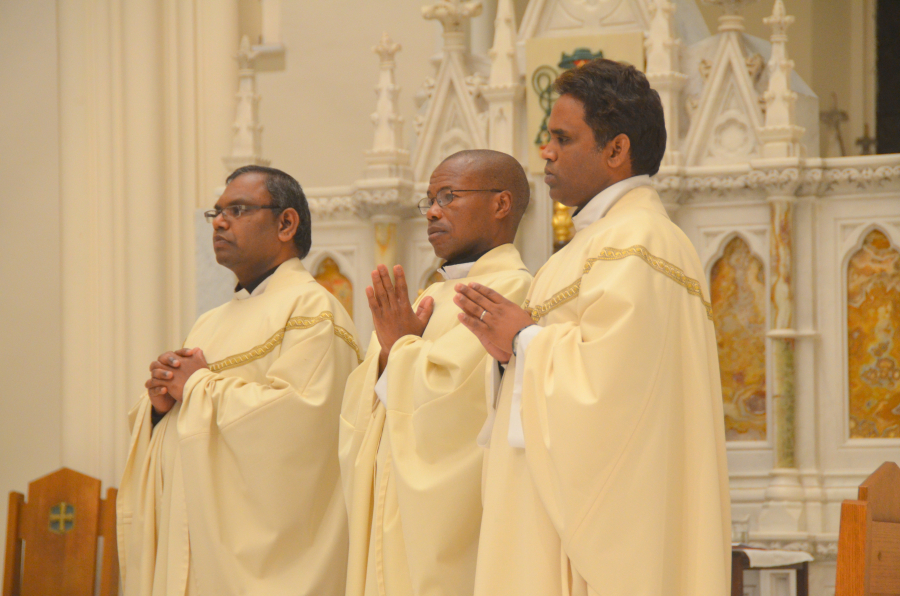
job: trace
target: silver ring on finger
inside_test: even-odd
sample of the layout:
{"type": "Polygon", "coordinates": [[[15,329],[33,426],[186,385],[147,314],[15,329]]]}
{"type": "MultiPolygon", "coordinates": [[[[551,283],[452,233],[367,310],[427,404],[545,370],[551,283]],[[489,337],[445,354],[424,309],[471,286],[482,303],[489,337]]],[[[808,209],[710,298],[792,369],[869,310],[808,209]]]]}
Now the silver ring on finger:
{"type": "Polygon", "coordinates": [[[483,321],[485,314],[487,314],[487,310],[485,308],[479,318],[480,321],[483,321]]]}

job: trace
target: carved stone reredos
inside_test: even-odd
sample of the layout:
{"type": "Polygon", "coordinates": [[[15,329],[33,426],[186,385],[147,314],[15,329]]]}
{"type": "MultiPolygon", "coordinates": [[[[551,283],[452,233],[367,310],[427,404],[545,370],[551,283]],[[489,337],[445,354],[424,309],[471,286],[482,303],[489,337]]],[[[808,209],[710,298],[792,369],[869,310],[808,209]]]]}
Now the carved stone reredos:
{"type": "MultiPolygon", "coordinates": [[[[664,165],[653,181],[671,211],[684,202],[762,201],[772,192],[806,193],[815,188],[829,192],[864,185],[878,189],[896,186],[895,164],[877,170],[849,169],[845,175],[813,163],[818,147],[817,99],[796,74],[775,65],[788,59],[776,46],[743,32],[743,19],[735,10],[742,2],[728,2],[718,32],[711,36],[693,0],[609,0],[598,4],[579,0],[530,0],[520,27],[516,26],[511,0],[498,0],[489,76],[481,75],[466,47],[466,20],[480,12],[480,2],[442,0],[423,8],[423,17],[442,23],[445,44],[438,57],[430,59],[437,69],[415,97],[421,111],[416,119],[417,143],[410,162],[405,162],[393,62],[400,45],[385,37],[373,50],[380,58],[374,114],[375,136],[371,149],[366,152],[366,174],[340,196],[316,198],[315,212],[326,218],[363,217],[373,214],[415,215],[412,187],[425,185],[434,167],[446,156],[461,149],[488,147],[509,152],[524,160],[519,118],[524,114],[524,42],[533,37],[577,36],[641,30],[645,35],[647,75],[663,100],[669,135],[664,165]],[[771,105],[787,106],[792,94],[796,94],[797,127],[807,127],[806,114],[812,118],[800,141],[810,149],[805,157],[796,155],[783,164],[766,165],[765,147],[775,133],[775,110],[769,114],[764,94],[774,85],[781,93],[771,105]],[[782,74],[787,86],[772,79],[782,74]]],[[[776,5],[768,22],[774,28],[773,43],[786,36],[790,18],[776,5]]]]}

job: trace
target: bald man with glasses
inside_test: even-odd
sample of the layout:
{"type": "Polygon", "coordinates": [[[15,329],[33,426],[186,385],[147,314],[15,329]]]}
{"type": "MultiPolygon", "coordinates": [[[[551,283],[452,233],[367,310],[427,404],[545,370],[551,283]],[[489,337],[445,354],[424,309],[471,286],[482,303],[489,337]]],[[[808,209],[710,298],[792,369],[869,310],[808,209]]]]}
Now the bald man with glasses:
{"type": "Polygon", "coordinates": [[[427,234],[437,256],[445,261],[439,270],[445,280],[431,285],[411,305],[403,267],[394,267],[395,285],[384,265],[372,272],[372,286],[366,289],[375,329],[365,361],[349,378],[341,414],[340,462],[350,526],[350,551],[347,580],[347,596],[463,596],[473,592],[478,535],[481,521],[481,474],[483,454],[476,440],[489,412],[485,375],[490,360],[484,347],[459,321],[460,310],[453,302],[455,282],[484,284],[518,304],[524,300],[531,278],[512,242],[529,199],[529,186],[521,165],[511,155],[479,149],[453,154],[435,169],[419,209],[428,220],[427,234]]]}
{"type": "Polygon", "coordinates": [[[124,596],[235,595],[239,594],[343,596],[347,557],[347,520],[337,455],[339,411],[346,379],[360,361],[353,322],[338,301],[314,280],[301,263],[311,245],[310,212],[298,181],[277,169],[249,166],[234,171],[215,207],[204,215],[212,225],[212,239],[217,261],[234,273],[238,281],[233,300],[200,316],[180,350],[163,353],[151,366],[145,392],[130,413],[131,446],[117,501],[118,546],[124,596]]]}

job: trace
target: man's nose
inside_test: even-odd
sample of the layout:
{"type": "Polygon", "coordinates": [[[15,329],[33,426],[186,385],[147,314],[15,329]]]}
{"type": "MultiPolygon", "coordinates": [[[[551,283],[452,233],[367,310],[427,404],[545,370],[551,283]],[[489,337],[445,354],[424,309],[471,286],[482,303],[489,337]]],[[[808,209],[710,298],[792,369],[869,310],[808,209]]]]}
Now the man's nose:
{"type": "Polygon", "coordinates": [[[214,231],[223,230],[228,228],[228,222],[223,213],[219,212],[213,219],[212,224],[214,231]]]}
{"type": "Polygon", "coordinates": [[[545,160],[550,161],[556,161],[556,152],[551,149],[551,145],[549,143],[541,148],[540,157],[545,160]]]}
{"type": "Polygon", "coordinates": [[[426,213],[427,220],[431,221],[439,219],[442,217],[442,212],[441,208],[435,200],[430,206],[426,213]]]}

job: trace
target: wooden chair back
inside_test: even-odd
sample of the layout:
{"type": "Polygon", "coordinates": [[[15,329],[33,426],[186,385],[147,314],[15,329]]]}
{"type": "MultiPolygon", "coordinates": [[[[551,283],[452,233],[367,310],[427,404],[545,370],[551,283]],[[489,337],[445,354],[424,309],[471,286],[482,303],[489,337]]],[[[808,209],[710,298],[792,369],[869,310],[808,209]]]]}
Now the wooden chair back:
{"type": "Polygon", "coordinates": [[[837,557],[836,596],[900,596],[900,468],[894,462],[885,462],[859,486],[858,500],[845,500],[842,504],[837,557]]]}
{"type": "Polygon", "coordinates": [[[93,596],[95,585],[98,537],[103,537],[100,589],[100,596],[114,596],[118,591],[118,565],[116,539],[116,489],[108,488],[106,500],[101,499],[101,481],[66,468],[62,468],[29,484],[27,504],[22,493],[10,492],[3,588],[2,596],[93,596]]]}

